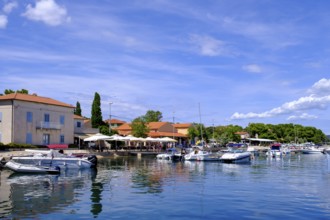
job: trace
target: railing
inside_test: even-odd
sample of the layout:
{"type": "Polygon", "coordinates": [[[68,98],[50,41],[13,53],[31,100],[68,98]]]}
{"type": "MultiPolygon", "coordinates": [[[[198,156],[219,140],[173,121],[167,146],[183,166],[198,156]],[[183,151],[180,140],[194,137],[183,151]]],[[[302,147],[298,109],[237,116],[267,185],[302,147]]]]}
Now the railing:
{"type": "Polygon", "coordinates": [[[40,126],[37,126],[37,129],[47,129],[60,130],[61,128],[61,124],[56,122],[50,122],[40,121],[40,126]]]}

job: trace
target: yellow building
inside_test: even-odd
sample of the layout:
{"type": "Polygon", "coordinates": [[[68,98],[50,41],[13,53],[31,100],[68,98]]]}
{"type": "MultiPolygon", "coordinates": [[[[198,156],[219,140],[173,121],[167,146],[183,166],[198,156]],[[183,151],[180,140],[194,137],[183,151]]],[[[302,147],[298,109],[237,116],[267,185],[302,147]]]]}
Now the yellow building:
{"type": "Polygon", "coordinates": [[[73,143],[74,129],[74,118],[73,116],[74,106],[49,98],[38,96],[34,94],[32,95],[16,93],[0,96],[0,142],[6,144],[11,143],[15,143],[39,145],[60,144],[68,144],[73,143]]]}

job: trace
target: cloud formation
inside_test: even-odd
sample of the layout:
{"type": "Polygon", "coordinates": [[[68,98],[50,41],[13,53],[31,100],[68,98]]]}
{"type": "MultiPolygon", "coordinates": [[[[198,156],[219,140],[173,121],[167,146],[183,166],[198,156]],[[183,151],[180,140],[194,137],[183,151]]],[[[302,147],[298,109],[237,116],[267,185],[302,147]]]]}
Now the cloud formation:
{"type": "Polygon", "coordinates": [[[0,15],[0,28],[4,29],[5,28],[6,28],[8,21],[7,16],[3,15],[0,15]]]}
{"type": "Polygon", "coordinates": [[[311,89],[308,90],[308,94],[309,93],[313,95],[317,95],[319,96],[321,95],[325,95],[330,94],[330,79],[327,79],[323,78],[314,84],[311,89]]]}
{"type": "Polygon", "coordinates": [[[224,50],[225,43],[221,41],[209,36],[193,35],[190,38],[191,42],[195,44],[198,49],[200,54],[204,56],[213,56],[224,55],[225,49],[224,50]]]}
{"type": "Polygon", "coordinates": [[[36,2],[35,7],[34,7],[30,4],[27,5],[25,13],[21,15],[33,21],[39,21],[43,22],[48,25],[53,26],[57,26],[69,21],[71,17],[68,17],[66,8],[58,5],[54,0],[41,0],[36,2]]]}
{"type": "Polygon", "coordinates": [[[8,3],[4,5],[3,10],[3,12],[7,14],[11,13],[13,9],[18,7],[18,6],[17,2],[8,2],[8,3]]]}
{"type": "Polygon", "coordinates": [[[2,9],[2,10],[4,14],[0,14],[0,29],[3,29],[7,27],[8,21],[8,17],[7,15],[11,13],[13,9],[17,7],[18,6],[17,2],[9,2],[7,3],[6,3],[2,9]]]}
{"type": "Polygon", "coordinates": [[[288,117],[287,120],[289,121],[300,120],[298,119],[303,120],[314,119],[318,118],[317,116],[308,114],[306,113],[304,113],[300,115],[293,115],[288,117]]]}
{"type": "Polygon", "coordinates": [[[261,67],[259,65],[255,64],[249,64],[251,65],[246,65],[242,67],[242,69],[248,72],[255,73],[261,73],[262,71],[261,67]]]}
{"type": "MultiPolygon", "coordinates": [[[[290,114],[304,110],[318,109],[322,110],[327,108],[330,104],[330,97],[329,93],[330,89],[330,79],[321,79],[313,85],[311,89],[308,90],[311,95],[303,97],[293,101],[285,103],[281,106],[261,113],[256,113],[252,112],[246,113],[240,113],[236,112],[229,118],[232,120],[246,119],[257,118],[269,118],[277,116],[286,114],[290,114]],[[326,91],[328,91],[328,95],[324,95],[326,91]]],[[[305,116],[304,120],[308,118],[306,114],[301,116],[305,116]]],[[[296,119],[297,117],[293,117],[296,119]]]]}

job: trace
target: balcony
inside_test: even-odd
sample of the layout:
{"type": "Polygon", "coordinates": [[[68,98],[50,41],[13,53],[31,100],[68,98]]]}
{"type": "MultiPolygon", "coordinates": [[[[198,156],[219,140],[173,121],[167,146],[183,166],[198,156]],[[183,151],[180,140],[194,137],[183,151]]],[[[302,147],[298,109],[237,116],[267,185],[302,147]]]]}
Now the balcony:
{"type": "Polygon", "coordinates": [[[56,122],[50,122],[40,121],[39,125],[37,125],[37,129],[41,129],[56,130],[60,130],[61,128],[61,124],[56,122]]]}

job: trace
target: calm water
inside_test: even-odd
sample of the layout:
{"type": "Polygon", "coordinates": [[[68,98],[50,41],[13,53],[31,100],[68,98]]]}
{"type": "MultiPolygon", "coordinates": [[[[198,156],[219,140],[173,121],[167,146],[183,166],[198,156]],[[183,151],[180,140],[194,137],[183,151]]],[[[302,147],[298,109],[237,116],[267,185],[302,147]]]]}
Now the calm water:
{"type": "Polygon", "coordinates": [[[106,219],[271,219],[330,219],[330,169],[328,163],[327,156],[321,155],[297,155],[287,156],[281,159],[268,159],[264,157],[258,157],[249,164],[239,165],[214,162],[183,162],[173,163],[166,161],[158,161],[149,157],[139,159],[132,157],[128,158],[104,159],[100,161],[97,171],[88,170],[63,172],[59,176],[47,175],[13,175],[11,171],[3,170],[1,174],[0,197],[0,218],[9,219],[106,219]]]}

